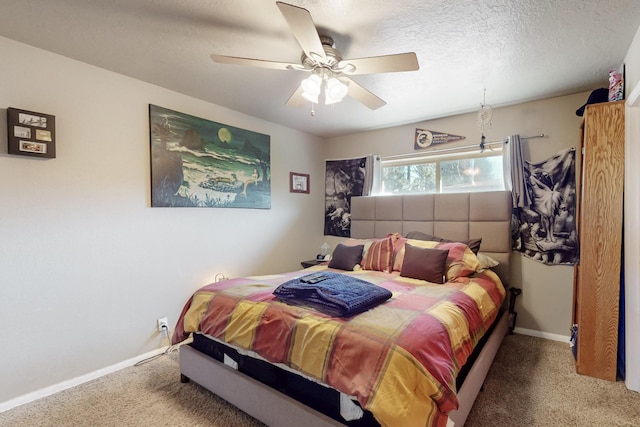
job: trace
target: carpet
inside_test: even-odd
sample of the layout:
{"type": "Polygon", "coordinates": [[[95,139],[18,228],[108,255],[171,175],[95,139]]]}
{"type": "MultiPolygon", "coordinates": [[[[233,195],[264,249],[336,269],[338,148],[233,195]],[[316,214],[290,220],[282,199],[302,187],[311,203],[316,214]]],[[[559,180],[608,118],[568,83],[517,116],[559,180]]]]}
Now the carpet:
{"type": "MultiPolygon", "coordinates": [[[[469,427],[560,426],[640,426],[640,394],[627,390],[622,382],[613,383],[576,374],[568,344],[518,334],[506,336],[465,426],[469,427]]],[[[24,427],[93,426],[101,427],[120,426],[201,426],[224,427],[258,427],[262,424],[194,383],[180,384],[177,354],[175,351],[140,366],[131,367],[0,414],[0,426],[24,427]]]]}

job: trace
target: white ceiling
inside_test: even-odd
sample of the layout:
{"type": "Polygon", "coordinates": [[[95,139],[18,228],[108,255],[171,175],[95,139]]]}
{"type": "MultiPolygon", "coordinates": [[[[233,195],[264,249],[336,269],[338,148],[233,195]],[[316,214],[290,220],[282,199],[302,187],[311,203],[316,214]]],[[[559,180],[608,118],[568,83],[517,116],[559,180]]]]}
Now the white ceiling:
{"type": "Polygon", "coordinates": [[[350,98],[334,106],[317,106],[315,117],[310,115],[311,107],[287,108],[284,104],[307,74],[300,71],[279,71],[213,63],[210,53],[298,63],[302,52],[274,0],[0,0],[0,35],[264,119],[313,134],[328,137],[479,110],[486,90],[486,103],[494,107],[584,91],[606,84],[608,69],[619,68],[640,23],[640,0],[599,0],[459,0],[453,1],[415,0],[290,0],[286,2],[308,9],[321,32],[331,34],[345,59],[416,51],[420,71],[356,76],[352,78],[386,101],[386,106],[372,111],[350,98]]]}

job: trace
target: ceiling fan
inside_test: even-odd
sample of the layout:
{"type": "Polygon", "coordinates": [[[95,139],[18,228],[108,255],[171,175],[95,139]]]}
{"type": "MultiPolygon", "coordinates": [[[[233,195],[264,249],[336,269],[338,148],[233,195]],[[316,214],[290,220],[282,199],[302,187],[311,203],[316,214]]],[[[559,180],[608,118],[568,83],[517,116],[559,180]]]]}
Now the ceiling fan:
{"type": "Polygon", "coordinates": [[[277,6],[287,22],[303,51],[300,64],[277,62],[265,60],[212,54],[212,59],[219,63],[241,65],[280,70],[294,70],[310,72],[311,76],[304,80],[287,101],[285,105],[297,107],[303,106],[307,102],[318,103],[319,97],[324,89],[325,105],[340,102],[347,94],[374,111],[387,103],[349,77],[353,75],[419,70],[416,54],[412,52],[355,59],[343,59],[341,53],[335,48],[333,40],[330,36],[318,34],[309,11],[303,8],[278,1],[277,6]]]}

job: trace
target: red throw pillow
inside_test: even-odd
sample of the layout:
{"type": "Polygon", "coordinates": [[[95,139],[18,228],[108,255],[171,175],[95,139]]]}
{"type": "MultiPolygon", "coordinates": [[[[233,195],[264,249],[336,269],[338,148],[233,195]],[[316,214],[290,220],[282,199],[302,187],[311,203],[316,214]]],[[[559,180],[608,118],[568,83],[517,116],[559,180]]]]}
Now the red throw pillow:
{"type": "Polygon", "coordinates": [[[393,243],[391,236],[386,238],[377,240],[373,240],[371,244],[366,251],[361,264],[362,268],[368,270],[373,270],[386,272],[388,273],[392,271],[393,243]]]}

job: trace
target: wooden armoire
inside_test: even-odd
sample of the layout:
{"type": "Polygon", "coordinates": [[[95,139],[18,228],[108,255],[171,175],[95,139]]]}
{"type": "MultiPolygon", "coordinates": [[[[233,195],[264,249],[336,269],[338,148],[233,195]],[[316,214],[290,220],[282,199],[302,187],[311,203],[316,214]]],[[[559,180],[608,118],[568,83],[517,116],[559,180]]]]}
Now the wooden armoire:
{"type": "Polygon", "coordinates": [[[624,170],[624,100],[588,105],[585,110],[581,130],[581,146],[582,158],[578,168],[577,193],[577,222],[580,257],[579,262],[575,267],[574,282],[573,323],[577,324],[576,357],[577,373],[612,381],[616,381],[617,365],[619,305],[622,256],[624,170]]]}

